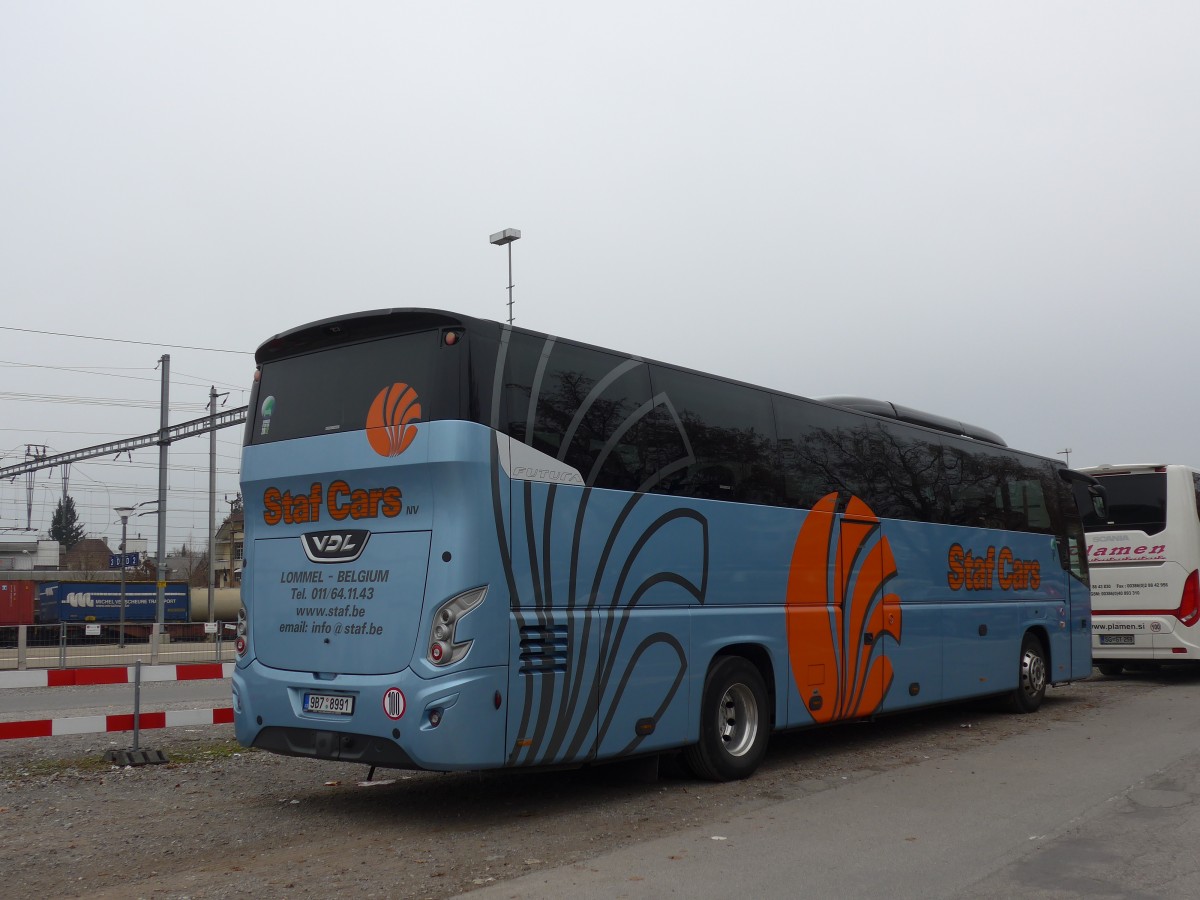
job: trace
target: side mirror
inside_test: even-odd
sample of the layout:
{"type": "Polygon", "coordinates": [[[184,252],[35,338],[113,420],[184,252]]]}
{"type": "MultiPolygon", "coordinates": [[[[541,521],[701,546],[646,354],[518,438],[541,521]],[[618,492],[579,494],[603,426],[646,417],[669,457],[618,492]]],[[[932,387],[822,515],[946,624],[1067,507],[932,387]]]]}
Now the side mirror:
{"type": "Polygon", "coordinates": [[[1057,473],[1070,487],[1077,507],[1086,526],[1090,524],[1105,524],[1108,520],[1106,490],[1099,481],[1091,476],[1066,468],[1060,468],[1057,473]]]}

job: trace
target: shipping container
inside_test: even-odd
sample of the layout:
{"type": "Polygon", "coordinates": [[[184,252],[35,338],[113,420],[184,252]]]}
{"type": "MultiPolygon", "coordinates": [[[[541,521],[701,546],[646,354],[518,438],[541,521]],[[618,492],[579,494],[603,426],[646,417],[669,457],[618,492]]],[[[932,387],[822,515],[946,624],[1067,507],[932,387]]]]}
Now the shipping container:
{"type": "Polygon", "coordinates": [[[29,625],[34,623],[35,601],[36,592],[34,581],[0,581],[0,625],[29,625]]]}
{"type": "MultiPolygon", "coordinates": [[[[236,587],[214,588],[214,617],[215,621],[231,622],[236,621],[242,604],[240,588],[236,587]]],[[[193,587],[191,589],[190,618],[192,622],[204,622],[208,620],[208,587],[193,587]]]]}
{"type": "MultiPolygon", "coordinates": [[[[46,582],[39,585],[37,597],[38,621],[42,624],[85,622],[119,623],[121,616],[121,584],[108,582],[46,582]]],[[[125,621],[152,623],[157,619],[157,589],[154,583],[137,582],[125,585],[125,621]]],[[[185,582],[169,582],[164,589],[164,622],[187,622],[189,613],[189,588],[185,582]]]]}

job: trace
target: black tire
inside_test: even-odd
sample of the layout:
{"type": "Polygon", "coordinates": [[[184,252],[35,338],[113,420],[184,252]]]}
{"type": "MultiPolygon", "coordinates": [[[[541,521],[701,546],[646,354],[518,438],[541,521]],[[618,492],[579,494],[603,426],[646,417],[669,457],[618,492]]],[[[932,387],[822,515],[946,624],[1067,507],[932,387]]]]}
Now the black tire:
{"type": "Polygon", "coordinates": [[[1041,705],[1045,695],[1047,685],[1048,661],[1043,642],[1034,633],[1026,633],[1023,639],[1019,663],[1019,680],[1017,686],[1008,697],[1008,706],[1011,711],[1024,714],[1036,711],[1041,705]]]}
{"type": "Polygon", "coordinates": [[[1101,674],[1112,677],[1120,676],[1124,670],[1124,666],[1119,663],[1105,663],[1096,665],[1101,674]]]}
{"type": "Polygon", "coordinates": [[[699,742],[683,750],[683,762],[698,777],[714,781],[743,780],[755,771],[765,755],[770,726],[767,689],[757,668],[741,657],[725,656],[715,659],[706,678],[701,702],[699,742]]]}

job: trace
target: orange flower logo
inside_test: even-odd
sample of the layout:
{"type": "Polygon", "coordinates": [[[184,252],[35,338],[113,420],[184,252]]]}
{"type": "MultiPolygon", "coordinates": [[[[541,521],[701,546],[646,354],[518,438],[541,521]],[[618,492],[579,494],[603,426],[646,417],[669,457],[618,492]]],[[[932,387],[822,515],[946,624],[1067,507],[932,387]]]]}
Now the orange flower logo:
{"type": "Polygon", "coordinates": [[[381,390],[372,403],[367,415],[366,430],[370,445],[380,455],[390,457],[398,456],[410,446],[417,433],[415,422],[420,420],[421,408],[416,390],[403,383],[396,383],[381,390]]]}
{"type": "Polygon", "coordinates": [[[901,634],[901,611],[899,597],[885,592],[885,585],[898,573],[888,540],[881,534],[879,520],[865,503],[853,496],[840,520],[836,515],[837,493],[830,493],[813,506],[798,534],[790,567],[786,603],[789,656],[796,687],[817,724],[868,716],[877,711],[893,682],[892,664],[885,654],[883,638],[888,635],[898,644],[901,634]]]}

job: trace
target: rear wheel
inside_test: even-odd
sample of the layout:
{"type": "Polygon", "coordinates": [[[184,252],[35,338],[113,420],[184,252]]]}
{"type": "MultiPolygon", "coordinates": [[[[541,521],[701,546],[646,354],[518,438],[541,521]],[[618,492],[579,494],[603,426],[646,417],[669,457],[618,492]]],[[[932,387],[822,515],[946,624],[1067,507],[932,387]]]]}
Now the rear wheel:
{"type": "Polygon", "coordinates": [[[1112,677],[1119,676],[1123,673],[1124,669],[1123,665],[1119,663],[1106,663],[1102,664],[1098,664],[1097,667],[1101,674],[1112,677]]]}
{"type": "Polygon", "coordinates": [[[715,781],[726,781],[746,778],[756,770],[765,754],[770,722],[766,687],[758,669],[741,657],[725,656],[715,660],[706,678],[700,713],[700,738],[698,743],[684,750],[683,757],[685,764],[696,776],[715,781]]]}
{"type": "Polygon", "coordinates": [[[1030,713],[1036,711],[1042,703],[1046,692],[1048,667],[1045,649],[1040,639],[1032,633],[1027,633],[1023,639],[1020,656],[1020,666],[1018,687],[1008,696],[1008,706],[1012,711],[1020,713],[1030,713]]]}

